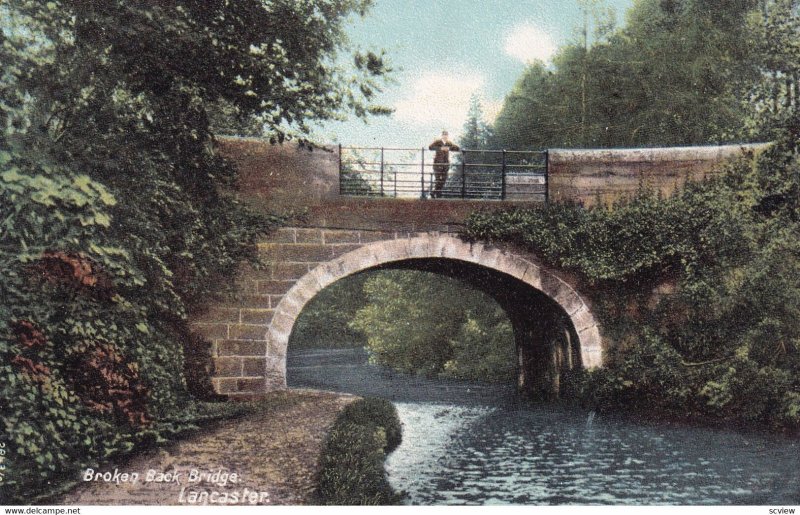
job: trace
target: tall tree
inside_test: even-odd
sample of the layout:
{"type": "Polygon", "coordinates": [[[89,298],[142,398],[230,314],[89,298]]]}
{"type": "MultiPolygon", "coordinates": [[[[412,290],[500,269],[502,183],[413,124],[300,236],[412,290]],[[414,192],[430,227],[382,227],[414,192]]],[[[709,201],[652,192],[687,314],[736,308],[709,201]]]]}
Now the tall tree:
{"type": "Polygon", "coordinates": [[[459,144],[462,148],[472,150],[480,150],[486,148],[491,134],[491,129],[484,119],[484,115],[480,97],[477,93],[473,93],[470,99],[470,104],[462,134],[459,140],[459,144]]]}
{"type": "Polygon", "coordinates": [[[551,146],[584,147],[678,145],[741,140],[746,113],[740,101],[744,86],[752,80],[755,69],[746,21],[757,4],[757,0],[734,0],[713,3],[702,0],[638,0],[629,12],[627,26],[612,32],[604,31],[605,38],[590,41],[588,24],[582,28],[580,41],[560,49],[550,69],[535,65],[528,68],[507,99],[496,124],[497,144],[519,143],[520,134],[527,134],[523,147],[551,146]]]}

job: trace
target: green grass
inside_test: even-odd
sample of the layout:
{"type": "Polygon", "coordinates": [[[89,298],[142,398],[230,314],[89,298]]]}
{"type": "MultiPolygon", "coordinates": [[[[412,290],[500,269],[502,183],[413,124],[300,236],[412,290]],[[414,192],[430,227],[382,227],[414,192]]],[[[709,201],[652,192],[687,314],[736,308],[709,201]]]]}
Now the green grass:
{"type": "Polygon", "coordinates": [[[317,495],[320,504],[331,505],[393,505],[400,504],[402,496],[393,490],[386,477],[384,466],[386,455],[397,447],[401,440],[401,425],[395,407],[385,399],[365,398],[348,405],[337,418],[326,440],[321,458],[321,469],[319,473],[317,495]]]}

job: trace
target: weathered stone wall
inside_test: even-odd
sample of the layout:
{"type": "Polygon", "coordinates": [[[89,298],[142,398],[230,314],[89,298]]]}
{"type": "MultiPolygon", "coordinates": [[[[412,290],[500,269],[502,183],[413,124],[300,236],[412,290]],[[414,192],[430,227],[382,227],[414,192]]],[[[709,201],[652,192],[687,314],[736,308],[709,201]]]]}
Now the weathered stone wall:
{"type": "Polygon", "coordinates": [[[609,206],[616,200],[633,195],[642,185],[669,195],[689,179],[697,180],[720,172],[722,163],[729,159],[757,149],[763,145],[726,145],[720,146],[627,149],[580,150],[554,149],[549,151],[550,200],[555,202],[564,201],[574,201],[587,206],[600,202],[609,206]]]}
{"type": "MultiPolygon", "coordinates": [[[[457,229],[469,213],[477,209],[500,210],[511,205],[531,207],[541,206],[541,201],[533,200],[517,201],[465,200],[446,199],[438,200],[349,197],[339,195],[337,147],[311,151],[292,144],[272,146],[258,139],[221,139],[221,152],[234,160],[242,173],[238,196],[251,205],[272,212],[293,212],[299,216],[293,221],[294,225],[355,229],[422,231],[448,231],[457,229]]],[[[718,172],[723,161],[756,149],[762,145],[727,145],[720,146],[630,149],[573,150],[555,149],[549,150],[549,195],[552,202],[574,201],[589,206],[599,201],[607,204],[635,193],[640,186],[645,185],[668,195],[688,179],[698,179],[718,172]]]]}
{"type": "Polygon", "coordinates": [[[191,316],[193,330],[212,342],[212,357],[215,365],[214,386],[219,393],[228,394],[254,393],[285,386],[285,376],[267,373],[267,364],[274,368],[285,355],[285,350],[280,352],[268,346],[267,333],[276,310],[283,297],[299,279],[319,265],[360,247],[365,243],[402,237],[408,238],[410,233],[366,231],[349,231],[300,228],[282,228],[259,244],[259,256],[265,264],[262,269],[241,265],[236,282],[236,295],[223,298],[204,311],[191,316]]]}
{"type": "Polygon", "coordinates": [[[203,313],[194,313],[191,328],[212,342],[212,357],[216,368],[212,381],[218,393],[234,396],[253,396],[271,389],[286,387],[286,352],[293,325],[306,303],[325,287],[346,276],[366,269],[402,261],[429,259],[446,259],[479,265],[506,275],[545,295],[562,309],[573,325],[583,365],[590,368],[601,365],[603,349],[600,329],[592,314],[589,301],[578,294],[575,279],[566,274],[558,273],[538,263],[535,257],[522,252],[466,243],[451,235],[436,233],[412,233],[400,231],[357,231],[298,227],[281,229],[258,246],[265,265],[259,270],[244,266],[237,279],[237,295],[222,300],[203,313]]]}

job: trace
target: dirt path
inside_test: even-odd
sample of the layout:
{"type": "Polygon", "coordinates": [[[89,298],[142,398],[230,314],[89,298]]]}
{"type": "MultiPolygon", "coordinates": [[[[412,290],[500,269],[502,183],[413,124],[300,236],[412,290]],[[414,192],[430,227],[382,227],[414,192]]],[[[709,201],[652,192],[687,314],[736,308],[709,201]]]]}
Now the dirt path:
{"type": "Polygon", "coordinates": [[[84,483],[55,502],[63,504],[102,505],[248,505],[253,504],[292,505],[309,503],[315,486],[314,478],[323,439],[341,408],[356,397],[313,391],[273,392],[264,411],[226,422],[198,433],[159,451],[137,457],[122,465],[106,467],[98,472],[107,473],[110,481],[102,479],[84,483]],[[139,473],[135,481],[132,475],[139,473]]]}

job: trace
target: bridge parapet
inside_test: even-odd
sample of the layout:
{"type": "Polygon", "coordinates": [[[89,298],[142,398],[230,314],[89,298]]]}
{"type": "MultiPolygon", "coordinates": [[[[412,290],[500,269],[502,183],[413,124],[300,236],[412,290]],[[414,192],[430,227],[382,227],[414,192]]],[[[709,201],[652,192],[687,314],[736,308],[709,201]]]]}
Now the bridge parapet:
{"type": "MultiPolygon", "coordinates": [[[[336,149],[307,151],[292,144],[272,145],[265,141],[253,139],[223,138],[220,144],[221,152],[235,161],[240,170],[239,198],[254,207],[269,212],[292,212],[298,215],[291,223],[316,227],[397,231],[456,231],[471,212],[480,209],[493,210],[504,209],[510,206],[537,208],[545,204],[540,200],[431,199],[355,197],[340,195],[339,157],[336,149]]],[[[554,149],[548,151],[548,191],[551,202],[575,201],[587,206],[599,201],[608,205],[618,199],[633,195],[643,184],[668,195],[689,179],[699,179],[717,173],[721,163],[727,159],[759,148],[764,145],[725,145],[727,146],[636,149],[611,149],[589,150],[554,149]]]]}

